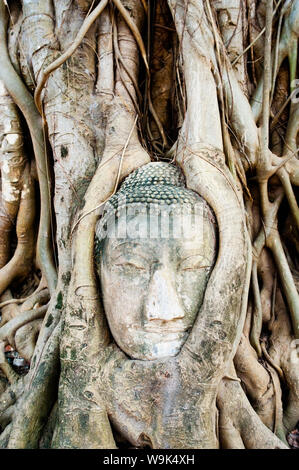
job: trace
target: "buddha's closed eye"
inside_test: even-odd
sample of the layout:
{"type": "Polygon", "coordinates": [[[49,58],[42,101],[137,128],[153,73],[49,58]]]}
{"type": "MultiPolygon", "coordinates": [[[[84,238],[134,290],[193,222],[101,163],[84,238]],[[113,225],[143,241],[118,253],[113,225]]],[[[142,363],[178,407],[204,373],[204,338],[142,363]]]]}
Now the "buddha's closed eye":
{"type": "MultiPolygon", "coordinates": [[[[127,270],[146,271],[150,269],[151,263],[143,257],[139,257],[127,259],[126,257],[120,256],[114,260],[113,265],[118,268],[127,270]]],[[[203,256],[199,255],[193,255],[182,259],[178,262],[177,269],[179,271],[194,271],[211,268],[211,266],[208,262],[203,256]]],[[[154,265],[157,262],[153,262],[154,265]]]]}
{"type": "Polygon", "coordinates": [[[115,266],[126,269],[130,269],[135,270],[144,271],[148,268],[147,267],[137,262],[133,262],[126,261],[122,262],[115,263],[115,266]]]}
{"type": "Polygon", "coordinates": [[[210,268],[210,265],[204,257],[200,255],[193,255],[185,258],[180,261],[178,265],[178,270],[181,271],[192,271],[210,268]]]}
{"type": "Polygon", "coordinates": [[[146,271],[149,267],[148,263],[146,259],[138,255],[129,257],[122,254],[123,255],[116,256],[112,262],[112,265],[117,268],[127,270],[146,271]]]}

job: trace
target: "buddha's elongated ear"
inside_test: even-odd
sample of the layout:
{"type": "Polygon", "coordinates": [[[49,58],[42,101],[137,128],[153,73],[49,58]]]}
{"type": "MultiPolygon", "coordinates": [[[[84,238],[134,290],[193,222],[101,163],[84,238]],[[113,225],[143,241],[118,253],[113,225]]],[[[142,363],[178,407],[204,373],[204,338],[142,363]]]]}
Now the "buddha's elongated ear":
{"type": "Polygon", "coordinates": [[[230,172],[226,166],[223,153],[210,146],[194,145],[190,146],[181,144],[178,150],[177,161],[185,174],[187,187],[195,191],[203,197],[214,211],[217,219],[219,234],[219,246],[218,255],[215,266],[208,283],[203,302],[193,329],[181,353],[189,353],[201,363],[200,372],[200,380],[205,381],[219,378],[225,369],[224,365],[235,353],[240,337],[245,319],[251,268],[251,247],[245,220],[245,213],[242,200],[236,184],[230,172]]]}

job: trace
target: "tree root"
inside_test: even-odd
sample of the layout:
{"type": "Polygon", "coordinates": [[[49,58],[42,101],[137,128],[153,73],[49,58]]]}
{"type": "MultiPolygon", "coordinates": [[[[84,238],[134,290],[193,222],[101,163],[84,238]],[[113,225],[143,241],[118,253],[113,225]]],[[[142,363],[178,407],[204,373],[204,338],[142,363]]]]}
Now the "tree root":
{"type": "MultiPolygon", "coordinates": [[[[224,436],[220,439],[233,448],[240,448],[242,442],[247,449],[255,448],[256,449],[285,449],[289,448],[264,425],[252,408],[238,381],[224,378],[220,384],[217,400],[217,405],[222,415],[222,422],[230,421],[230,430],[233,425],[234,434],[231,433],[230,439],[227,443],[224,436]]],[[[223,431],[220,427],[220,433],[223,431]]]]}
{"type": "Polygon", "coordinates": [[[34,352],[38,335],[40,331],[42,324],[42,319],[38,319],[33,321],[19,328],[15,334],[14,340],[16,349],[20,355],[29,362],[30,362],[34,352]]]}
{"type": "Polygon", "coordinates": [[[9,407],[15,404],[16,402],[21,396],[24,390],[26,381],[27,381],[27,376],[19,376],[19,380],[11,384],[0,397],[0,415],[9,407]]]}
{"type": "Polygon", "coordinates": [[[2,295],[0,299],[3,300],[1,308],[1,317],[0,328],[6,323],[19,314],[19,307],[15,303],[10,301],[14,300],[10,290],[8,288],[2,295]]]}
{"type": "MultiPolygon", "coordinates": [[[[180,132],[176,152],[176,160],[185,174],[187,186],[203,197],[213,209],[217,220],[220,236],[218,258],[206,289],[205,298],[195,324],[184,346],[195,356],[200,350],[203,333],[209,336],[215,350],[219,348],[219,360],[229,360],[228,355],[234,355],[241,335],[246,314],[251,266],[251,247],[245,223],[245,213],[242,201],[239,197],[238,188],[231,174],[225,165],[223,153],[218,149],[222,147],[216,132],[217,127],[222,141],[218,105],[212,101],[216,95],[216,87],[211,70],[211,50],[206,48],[206,40],[213,47],[210,37],[203,38],[197,26],[208,25],[207,21],[204,17],[204,9],[203,2],[189,2],[185,30],[184,30],[176,3],[170,0],[169,4],[183,48],[184,66],[188,104],[185,120],[180,132]],[[219,126],[213,127],[213,135],[210,127],[206,129],[197,123],[206,119],[201,113],[209,107],[210,112],[215,111],[219,126]],[[232,279],[236,276],[241,280],[242,289],[232,290],[224,285],[223,271],[232,279]],[[234,246],[233,255],[235,259],[220,256],[227,251],[231,251],[229,247],[232,239],[239,240],[234,246]],[[228,333],[228,324],[232,322],[232,315],[238,316],[238,325],[235,330],[228,333]],[[215,320],[221,324],[222,340],[218,337],[219,331],[213,327],[215,320]],[[226,193],[225,208],[221,197],[222,190],[226,193]],[[207,96],[207,89],[209,89],[209,106],[203,95],[207,96]],[[201,99],[201,110],[199,114],[197,99],[201,99]],[[199,81],[195,71],[203,78],[199,81]],[[212,186],[217,187],[217,191],[211,191],[212,186]],[[234,312],[232,304],[237,308],[234,312]],[[196,35],[190,32],[196,30],[196,35]],[[223,294],[229,292],[229,297],[223,294]],[[193,69],[197,63],[197,70],[193,69]],[[229,232],[236,230],[234,234],[229,232]]],[[[202,372],[208,374],[209,380],[223,368],[218,364],[218,371],[214,366],[202,367],[202,372]]],[[[205,37],[209,34],[205,29],[205,37]]],[[[183,9],[184,2],[179,8],[183,9]]]]}
{"type": "Polygon", "coordinates": [[[277,215],[282,199],[284,193],[280,192],[277,196],[275,201],[271,205],[267,213],[267,219],[263,228],[261,228],[253,244],[253,252],[254,258],[252,268],[252,282],[255,306],[250,336],[250,340],[259,357],[261,356],[260,338],[263,320],[263,312],[261,296],[259,287],[257,274],[258,272],[258,263],[263,249],[266,242],[266,238],[270,236],[270,233],[273,227],[275,227],[277,215]]]}
{"type": "Polygon", "coordinates": [[[268,149],[269,143],[269,105],[271,85],[271,42],[272,20],[272,12],[273,2],[268,2],[267,7],[265,53],[264,81],[262,110],[261,149],[260,157],[257,163],[257,174],[259,183],[261,198],[261,207],[266,231],[268,231],[266,238],[266,245],[272,251],[288,303],[292,320],[295,337],[299,339],[299,298],[287,260],[282,245],[277,226],[277,220],[273,218],[273,203],[269,202],[268,187],[268,180],[271,174],[271,154],[268,149]]]}
{"type": "Polygon", "coordinates": [[[69,48],[58,58],[53,62],[45,69],[41,73],[35,91],[34,97],[37,109],[42,114],[41,94],[50,74],[63,64],[75,51],[80,45],[84,37],[89,29],[106,7],[108,3],[108,0],[101,0],[100,4],[87,16],[80,29],[77,35],[75,40],[69,48]]]}
{"type": "Polygon", "coordinates": [[[0,428],[5,429],[6,426],[8,426],[8,424],[12,422],[15,410],[14,406],[12,406],[8,408],[0,415],[0,428]]]}
{"type": "Polygon", "coordinates": [[[16,107],[2,83],[0,83],[0,130],[2,135],[0,139],[1,147],[1,181],[2,183],[0,205],[0,269],[9,261],[10,255],[10,237],[18,213],[23,182],[23,173],[26,162],[23,146],[23,138],[20,120],[16,107]]]}
{"type": "Polygon", "coordinates": [[[234,425],[232,420],[220,409],[219,412],[219,425],[218,427],[220,446],[223,449],[246,449],[244,444],[239,431],[234,425]]]}
{"type": "Polygon", "coordinates": [[[246,389],[246,393],[249,397],[256,412],[262,421],[268,428],[273,429],[275,418],[274,414],[275,406],[275,394],[269,373],[263,365],[259,362],[255,351],[250,344],[248,337],[243,333],[234,360],[234,364],[236,368],[237,375],[241,380],[246,389]]]}
{"type": "Polygon", "coordinates": [[[112,0],[118,10],[126,22],[135,39],[138,46],[145,65],[148,72],[149,70],[149,66],[147,60],[146,52],[142,37],[140,33],[138,28],[132,19],[129,13],[123,5],[121,1],[122,0],[112,0]]]}
{"type": "Polygon", "coordinates": [[[59,374],[59,339],[61,332],[61,324],[59,323],[56,327],[42,355],[37,373],[31,382],[27,385],[23,395],[18,405],[17,411],[13,423],[7,448],[37,448],[41,432],[47,420],[49,412],[57,398],[57,385],[59,374]],[[24,434],[24,426],[28,430],[24,434]]]}
{"type": "Polygon", "coordinates": [[[283,249],[280,237],[277,230],[271,232],[271,234],[267,240],[267,245],[272,251],[281,279],[282,286],[287,300],[290,311],[295,338],[299,340],[299,298],[298,294],[286,256],[283,249]]]}
{"type": "MultiPolygon", "coordinates": [[[[33,293],[28,296],[24,298],[12,298],[11,294],[10,293],[10,298],[4,300],[0,304],[0,308],[2,308],[8,305],[17,304],[23,304],[27,301],[29,301],[32,309],[35,303],[44,303],[44,299],[45,297],[46,299],[45,300],[49,300],[49,293],[44,278],[42,278],[37,288],[33,293]]],[[[30,305],[28,308],[28,304],[24,304],[26,305],[25,309],[30,309],[30,305]]],[[[3,296],[1,297],[4,297],[4,293],[3,296]]]]}
{"type": "Polygon", "coordinates": [[[0,341],[4,341],[6,344],[10,344],[14,347],[14,336],[16,331],[23,326],[28,323],[39,318],[43,317],[47,310],[48,306],[46,305],[29,311],[21,312],[18,316],[11,320],[3,326],[1,327],[0,332],[0,341]]]}
{"type": "Polygon", "coordinates": [[[283,421],[285,429],[285,433],[292,431],[295,427],[299,419],[299,381],[298,358],[296,351],[296,344],[293,337],[291,323],[279,288],[277,292],[276,311],[276,316],[269,325],[269,327],[272,333],[270,337],[268,353],[272,360],[282,369],[284,380],[287,385],[289,392],[286,405],[284,410],[283,421]]]}
{"type": "Polygon", "coordinates": [[[0,436],[0,450],[2,447],[2,449],[6,448],[8,443],[11,430],[12,426],[12,423],[10,423],[5,429],[0,436]]]}
{"type": "Polygon", "coordinates": [[[37,256],[40,262],[42,271],[47,280],[49,289],[52,294],[57,280],[56,270],[51,256],[52,250],[51,242],[50,197],[48,178],[48,174],[47,157],[45,152],[44,137],[43,129],[40,117],[31,95],[20,78],[15,71],[11,63],[8,53],[6,35],[8,17],[5,4],[1,1],[0,6],[0,52],[1,58],[0,77],[4,83],[7,90],[21,110],[25,118],[30,131],[35,156],[37,164],[37,169],[40,188],[41,204],[40,222],[37,245],[37,256]]]}
{"type": "MultiPolygon", "coordinates": [[[[274,50],[272,59],[273,67],[270,71],[271,81],[270,88],[272,84],[274,84],[281,65],[283,61],[289,54],[289,48],[295,39],[297,33],[293,28],[296,24],[296,20],[298,13],[298,8],[296,11],[296,2],[293,2],[292,8],[288,12],[287,16],[285,19],[279,44],[277,54],[274,50]],[[275,60],[275,55],[277,56],[275,60]]],[[[257,86],[254,94],[251,101],[251,104],[256,123],[260,117],[262,110],[263,79],[261,78],[257,86]]],[[[277,4],[273,15],[273,17],[277,10],[279,5],[277,4]]],[[[287,13],[287,9],[282,11],[283,14],[287,13]]],[[[289,1],[286,7],[289,7],[289,1]]],[[[263,29],[260,34],[264,31],[263,29]]]]}
{"type": "Polygon", "coordinates": [[[5,342],[0,341],[0,367],[7,378],[10,384],[16,383],[17,382],[19,377],[17,373],[15,372],[7,361],[5,357],[4,351],[5,349],[5,342]]]}
{"type": "Polygon", "coordinates": [[[35,206],[34,187],[33,182],[30,178],[28,164],[24,173],[24,183],[21,195],[21,200],[17,220],[16,230],[18,239],[18,245],[12,258],[0,271],[0,295],[4,292],[15,278],[25,277],[31,271],[33,256],[35,248],[34,226],[35,216],[35,206]]]}
{"type": "Polygon", "coordinates": [[[55,402],[49,416],[49,418],[45,427],[42,434],[39,444],[39,448],[43,449],[44,448],[51,448],[51,445],[54,432],[57,419],[58,409],[58,402],[55,402]]]}

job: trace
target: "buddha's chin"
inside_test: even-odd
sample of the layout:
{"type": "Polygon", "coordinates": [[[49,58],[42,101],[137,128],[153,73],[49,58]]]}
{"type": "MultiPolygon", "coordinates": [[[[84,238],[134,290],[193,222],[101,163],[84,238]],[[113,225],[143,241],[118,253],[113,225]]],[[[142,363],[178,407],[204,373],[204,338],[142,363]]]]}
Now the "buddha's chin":
{"type": "Polygon", "coordinates": [[[138,331],[138,332],[129,347],[123,347],[122,349],[133,359],[148,361],[158,360],[176,356],[180,351],[187,338],[188,334],[185,332],[171,332],[173,333],[166,332],[162,335],[157,333],[144,331],[138,331]]]}

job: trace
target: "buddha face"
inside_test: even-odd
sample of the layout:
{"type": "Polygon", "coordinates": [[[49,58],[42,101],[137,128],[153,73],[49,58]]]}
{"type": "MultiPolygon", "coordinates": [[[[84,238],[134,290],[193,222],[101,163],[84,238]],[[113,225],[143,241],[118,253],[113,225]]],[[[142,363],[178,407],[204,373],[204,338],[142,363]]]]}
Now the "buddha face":
{"type": "Polygon", "coordinates": [[[185,341],[197,315],[202,302],[207,282],[214,262],[216,246],[214,225],[202,214],[193,214],[192,223],[188,214],[184,215],[169,216],[168,222],[171,227],[176,226],[176,234],[170,233],[165,236],[161,230],[153,236],[148,227],[157,226],[161,227],[162,219],[161,215],[152,220],[153,215],[147,213],[139,214],[130,217],[123,215],[116,220],[116,228],[126,225],[128,236],[121,238],[109,235],[109,229],[102,250],[100,276],[104,307],[111,332],[116,343],[131,358],[142,360],[154,360],[177,355],[185,341]],[[178,227],[184,228],[179,234],[178,227]],[[136,236],[136,226],[139,230],[136,236]]]}

